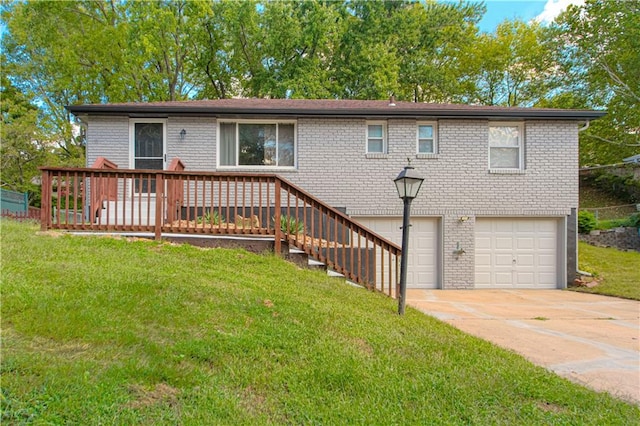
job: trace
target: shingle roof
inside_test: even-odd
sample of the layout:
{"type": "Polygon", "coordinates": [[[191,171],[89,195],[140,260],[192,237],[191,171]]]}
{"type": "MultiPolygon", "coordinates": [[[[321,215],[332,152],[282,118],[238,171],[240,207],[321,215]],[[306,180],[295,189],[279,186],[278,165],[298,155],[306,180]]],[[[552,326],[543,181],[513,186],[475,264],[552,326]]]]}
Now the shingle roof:
{"type": "Polygon", "coordinates": [[[220,100],[198,100],[163,102],[135,103],[91,104],[69,106],[65,107],[75,115],[128,115],[132,116],[143,115],[198,115],[221,116],[322,117],[421,118],[516,118],[569,120],[585,120],[597,118],[607,114],[603,111],[488,106],[453,104],[417,103],[395,101],[393,105],[387,100],[313,100],[291,99],[222,99],[220,100]]]}

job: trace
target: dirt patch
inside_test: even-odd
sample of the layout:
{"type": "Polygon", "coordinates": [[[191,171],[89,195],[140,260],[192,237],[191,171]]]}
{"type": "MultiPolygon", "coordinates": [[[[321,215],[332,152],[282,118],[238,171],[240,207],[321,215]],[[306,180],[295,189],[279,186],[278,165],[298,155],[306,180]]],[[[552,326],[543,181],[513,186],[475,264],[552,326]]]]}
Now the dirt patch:
{"type": "Polygon", "coordinates": [[[194,220],[190,221],[184,220],[175,220],[167,225],[172,228],[193,229],[208,229],[227,230],[246,229],[250,229],[255,231],[258,233],[262,233],[259,231],[266,231],[266,228],[257,227],[250,224],[246,224],[238,223],[240,224],[230,223],[214,224],[203,222],[199,223],[194,220]]]}
{"type": "Polygon", "coordinates": [[[38,231],[37,230],[36,235],[43,236],[48,236],[54,238],[62,237],[63,233],[59,231],[55,231],[49,230],[47,231],[38,231]]]}
{"type": "Polygon", "coordinates": [[[575,279],[572,285],[572,287],[585,287],[590,288],[598,286],[602,280],[601,278],[584,276],[575,279]]]}
{"type": "Polygon", "coordinates": [[[537,402],[537,407],[543,411],[547,412],[558,413],[563,413],[567,411],[566,408],[560,406],[556,404],[547,402],[537,402]]]}
{"type": "Polygon", "coordinates": [[[266,405],[266,397],[261,393],[255,390],[252,386],[249,386],[244,389],[242,393],[242,397],[240,400],[240,406],[249,413],[254,416],[264,412],[266,405]]]}
{"type": "Polygon", "coordinates": [[[370,356],[374,355],[374,351],[373,349],[367,341],[361,338],[358,338],[354,340],[354,342],[355,346],[363,353],[369,356],[370,356]]]}
{"type": "Polygon", "coordinates": [[[292,244],[300,243],[308,247],[310,246],[318,248],[334,248],[349,247],[340,243],[329,241],[324,239],[314,238],[308,235],[299,234],[297,235],[289,235],[289,242],[292,244]]]}
{"type": "Polygon", "coordinates": [[[167,405],[171,407],[176,407],[178,404],[178,397],[181,391],[164,383],[160,383],[150,389],[141,385],[132,385],[129,387],[129,391],[135,399],[126,404],[127,408],[139,409],[156,405],[167,405]]]}

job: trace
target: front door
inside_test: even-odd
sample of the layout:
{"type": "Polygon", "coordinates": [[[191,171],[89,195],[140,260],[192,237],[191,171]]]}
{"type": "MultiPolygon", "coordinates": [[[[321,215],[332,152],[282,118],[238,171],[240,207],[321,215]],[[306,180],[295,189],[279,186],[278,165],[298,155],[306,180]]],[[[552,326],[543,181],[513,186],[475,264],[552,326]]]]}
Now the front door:
{"type": "MultiPolygon", "coordinates": [[[[135,122],[133,125],[133,149],[134,153],[133,158],[133,167],[136,169],[146,169],[163,170],[165,165],[164,122],[135,122]]],[[[135,193],[156,193],[155,180],[136,179],[135,188],[135,193]]]]}

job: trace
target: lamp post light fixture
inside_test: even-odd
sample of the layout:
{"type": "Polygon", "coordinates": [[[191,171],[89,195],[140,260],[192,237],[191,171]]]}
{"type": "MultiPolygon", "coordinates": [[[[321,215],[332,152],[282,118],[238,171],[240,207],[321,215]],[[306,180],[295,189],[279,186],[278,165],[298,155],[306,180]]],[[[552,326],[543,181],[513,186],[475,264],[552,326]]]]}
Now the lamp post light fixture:
{"type": "Polygon", "coordinates": [[[402,249],[400,279],[400,288],[398,300],[398,314],[403,315],[405,310],[406,298],[406,281],[408,261],[408,248],[410,207],[412,201],[417,195],[424,180],[416,173],[414,168],[409,165],[407,165],[394,181],[398,192],[399,197],[403,200],[404,206],[402,232],[402,249]]]}
{"type": "Polygon", "coordinates": [[[179,134],[181,142],[182,141],[184,141],[186,136],[186,132],[187,133],[185,129],[182,129],[179,134]]]}

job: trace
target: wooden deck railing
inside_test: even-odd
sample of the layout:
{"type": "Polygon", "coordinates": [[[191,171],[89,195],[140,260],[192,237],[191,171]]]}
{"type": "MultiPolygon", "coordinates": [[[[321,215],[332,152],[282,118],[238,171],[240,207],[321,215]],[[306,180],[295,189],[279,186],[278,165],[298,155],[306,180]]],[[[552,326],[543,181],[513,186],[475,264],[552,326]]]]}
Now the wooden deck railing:
{"type": "MultiPolygon", "coordinates": [[[[91,217],[95,217],[101,213],[103,202],[117,199],[116,198],[117,190],[116,182],[114,180],[102,179],[98,176],[92,176],[89,180],[91,189],[90,212],[91,217]]],[[[91,168],[96,169],[117,169],[118,165],[103,157],[98,157],[91,168]]],[[[77,180],[73,180],[73,182],[77,182],[77,180]]]]}
{"type": "Polygon", "coordinates": [[[111,232],[152,232],[158,240],[164,234],[255,235],[274,236],[276,254],[281,252],[282,241],[301,250],[352,281],[393,296],[398,282],[401,248],[355,222],[345,214],[329,206],[300,188],[276,175],[252,173],[188,172],[177,158],[171,164],[171,170],[140,170],[109,168],[42,168],[42,209],[41,226],[43,230],[52,229],[111,232]],[[65,187],[63,194],[59,189],[65,187]],[[81,190],[88,185],[88,190],[81,190]]]}

